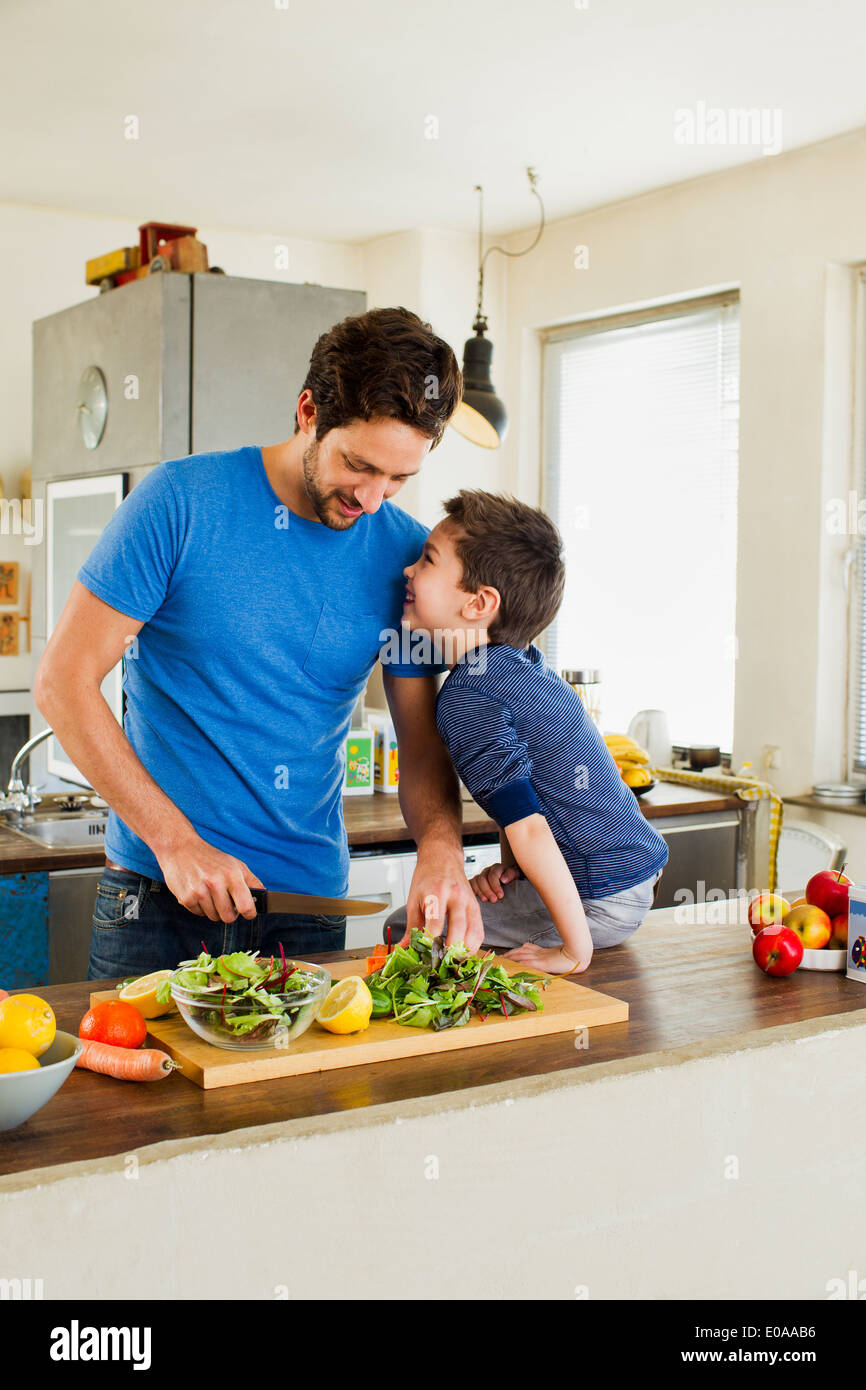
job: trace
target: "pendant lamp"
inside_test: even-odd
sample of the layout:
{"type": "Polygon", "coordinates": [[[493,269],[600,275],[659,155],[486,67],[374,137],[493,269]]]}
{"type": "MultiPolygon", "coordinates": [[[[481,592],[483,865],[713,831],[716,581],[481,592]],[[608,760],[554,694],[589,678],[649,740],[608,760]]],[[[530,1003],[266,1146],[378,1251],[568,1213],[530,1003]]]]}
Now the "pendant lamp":
{"type": "Polygon", "coordinates": [[[511,257],[524,256],[537,245],[545,225],[543,204],[536,187],[536,172],[531,167],[527,170],[531,191],[538,200],[541,210],[541,222],[534,240],[524,251],[514,252],[498,246],[492,246],[482,254],[483,238],[483,188],[479,185],[474,187],[479,196],[479,272],[476,316],[473,325],[474,337],[467,339],[464,345],[463,370],[464,391],[462,400],[449,422],[456,431],[471,442],[488,449],[498,448],[506,436],[509,422],[505,404],[496,393],[491,378],[493,344],[486,336],[488,325],[483,310],[483,283],[485,258],[494,250],[511,257]]]}

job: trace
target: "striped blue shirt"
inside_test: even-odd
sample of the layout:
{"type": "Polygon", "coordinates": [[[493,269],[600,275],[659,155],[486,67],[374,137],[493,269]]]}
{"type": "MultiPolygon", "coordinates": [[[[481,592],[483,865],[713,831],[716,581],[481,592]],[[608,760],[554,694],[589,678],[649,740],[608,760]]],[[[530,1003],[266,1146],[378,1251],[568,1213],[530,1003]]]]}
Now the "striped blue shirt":
{"type": "Polygon", "coordinates": [[[491,645],[457,662],[437,695],[436,723],[458,773],[476,801],[503,828],[536,812],[544,815],[570,869],[581,899],[597,899],[621,892],[655,875],[668,861],[667,845],[646,819],[632,790],[624,783],[609,750],[575,690],[548,666],[540,650],[531,644],[527,651],[504,645],[491,645]]]}

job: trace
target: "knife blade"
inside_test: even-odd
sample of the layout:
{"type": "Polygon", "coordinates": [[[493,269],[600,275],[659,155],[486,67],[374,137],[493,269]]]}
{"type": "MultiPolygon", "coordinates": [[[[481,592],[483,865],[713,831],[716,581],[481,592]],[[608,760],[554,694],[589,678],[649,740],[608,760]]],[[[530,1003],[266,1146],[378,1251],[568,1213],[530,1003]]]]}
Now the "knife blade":
{"type": "Polygon", "coordinates": [[[380,913],[391,905],[386,901],[345,899],[268,890],[254,889],[250,890],[258,912],[265,913],[314,914],[360,916],[380,913]]]}

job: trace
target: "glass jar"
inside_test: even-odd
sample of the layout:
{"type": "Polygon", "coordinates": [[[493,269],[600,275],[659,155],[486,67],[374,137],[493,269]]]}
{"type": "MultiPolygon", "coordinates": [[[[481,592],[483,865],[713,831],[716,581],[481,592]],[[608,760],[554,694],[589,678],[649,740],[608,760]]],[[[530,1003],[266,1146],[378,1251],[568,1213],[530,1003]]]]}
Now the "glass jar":
{"type": "Polygon", "coordinates": [[[561,671],[562,678],[576,690],[587,712],[597,727],[601,727],[600,683],[601,679],[600,673],[597,669],[580,668],[561,671]]]}

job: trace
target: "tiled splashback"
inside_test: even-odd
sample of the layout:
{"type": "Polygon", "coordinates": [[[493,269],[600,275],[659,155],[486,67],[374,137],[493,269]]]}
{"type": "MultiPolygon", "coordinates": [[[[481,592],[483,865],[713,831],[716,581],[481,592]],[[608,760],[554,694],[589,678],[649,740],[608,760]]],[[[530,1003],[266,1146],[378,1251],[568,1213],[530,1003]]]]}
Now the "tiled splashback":
{"type": "MultiPolygon", "coordinates": [[[[0,715],[0,791],[5,791],[9,776],[9,771],[12,759],[29,737],[29,716],[23,715],[0,715]]],[[[25,776],[28,771],[25,766],[25,776]]]]}

